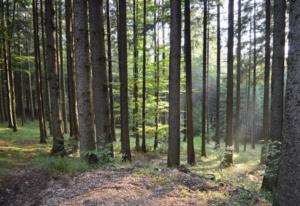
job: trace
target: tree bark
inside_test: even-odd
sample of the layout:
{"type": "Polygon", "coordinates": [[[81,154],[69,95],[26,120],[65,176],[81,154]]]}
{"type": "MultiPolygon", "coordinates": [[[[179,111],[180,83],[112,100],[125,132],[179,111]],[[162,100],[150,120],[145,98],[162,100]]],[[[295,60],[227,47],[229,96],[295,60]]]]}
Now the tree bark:
{"type": "Polygon", "coordinates": [[[207,109],[207,105],[206,101],[207,97],[207,78],[206,80],[207,74],[207,0],[204,0],[204,7],[203,26],[203,67],[202,76],[203,80],[202,99],[202,138],[201,151],[201,155],[202,157],[206,157],[206,119],[207,113],[206,115],[207,109]]]}
{"type": "Polygon", "coordinates": [[[185,18],[185,30],[184,28],[185,34],[185,53],[186,85],[186,91],[187,119],[187,123],[186,127],[187,131],[187,161],[190,165],[194,165],[195,163],[194,139],[193,130],[193,120],[192,89],[192,67],[191,46],[191,35],[190,26],[191,28],[190,21],[190,0],[185,0],[184,14],[185,18]]]}
{"type": "Polygon", "coordinates": [[[171,1],[171,21],[170,26],[171,30],[170,37],[170,50],[169,81],[169,113],[173,115],[169,115],[169,127],[168,150],[168,167],[178,167],[180,164],[180,68],[181,46],[181,1],[171,1]]]}
{"type": "Polygon", "coordinates": [[[100,150],[108,146],[108,144],[112,142],[110,134],[111,134],[110,125],[108,91],[107,73],[106,64],[106,60],[104,40],[104,29],[103,6],[103,0],[89,0],[89,11],[90,33],[90,43],[92,64],[93,84],[93,98],[95,118],[96,130],[96,134],[97,148],[100,150]]]}
{"type": "Polygon", "coordinates": [[[78,125],[78,114],[77,110],[76,89],[76,84],[74,58],[74,41],[73,36],[74,32],[73,21],[74,20],[73,15],[73,1],[71,0],[66,0],[65,3],[65,9],[66,33],[66,37],[67,65],[68,85],[69,103],[70,135],[73,140],[74,140],[73,149],[75,151],[77,151],[78,147],[79,136],[78,125]]]}
{"type": "Polygon", "coordinates": [[[264,92],[263,113],[263,131],[264,145],[262,148],[261,155],[261,159],[260,163],[265,165],[266,161],[266,156],[268,140],[269,132],[269,89],[270,69],[270,56],[271,52],[270,48],[271,28],[270,30],[271,22],[271,2],[270,0],[266,0],[265,5],[266,16],[265,31],[265,61],[264,82],[264,92]]]}
{"type": "Polygon", "coordinates": [[[107,44],[108,48],[107,49],[108,67],[108,72],[109,90],[110,116],[110,121],[111,135],[111,139],[114,141],[116,141],[115,132],[115,125],[114,106],[114,102],[113,89],[112,82],[113,84],[112,65],[112,53],[111,38],[111,34],[110,15],[110,11],[109,0],[106,0],[106,14],[107,32],[107,44]]]}
{"type": "Polygon", "coordinates": [[[217,94],[216,95],[216,148],[219,148],[220,146],[220,79],[221,61],[221,41],[220,22],[220,3],[218,3],[217,6],[217,68],[216,89],[217,94]]]}
{"type": "Polygon", "coordinates": [[[226,144],[225,152],[225,156],[224,161],[227,165],[231,165],[233,162],[233,129],[232,125],[233,111],[233,54],[234,22],[234,0],[229,0],[228,11],[229,11],[228,16],[228,26],[229,24],[228,33],[228,40],[227,69],[227,87],[226,116],[226,139],[225,146],[226,144]]]}
{"type": "Polygon", "coordinates": [[[143,152],[146,152],[146,128],[145,130],[146,122],[146,43],[147,45],[146,38],[146,19],[147,7],[146,0],[144,0],[143,7],[143,73],[142,98],[142,148],[141,148],[143,152]]]}
{"type": "Polygon", "coordinates": [[[127,24],[126,26],[127,18],[126,5],[126,1],[119,1],[119,13],[118,36],[118,40],[119,62],[119,69],[120,85],[121,119],[121,148],[122,158],[125,162],[127,160],[131,161],[130,141],[129,137],[128,112],[128,76],[127,53],[127,24]]]}
{"type": "Polygon", "coordinates": [[[137,20],[136,15],[138,7],[137,3],[139,3],[135,0],[133,2],[133,36],[134,52],[133,50],[134,56],[134,64],[133,71],[134,81],[133,92],[134,100],[133,119],[133,129],[135,140],[135,147],[136,151],[139,151],[140,149],[140,141],[138,129],[139,124],[138,119],[138,48],[137,50],[138,42],[138,37],[137,24],[137,20]]]}
{"type": "MultiPolygon", "coordinates": [[[[298,205],[300,201],[299,191],[300,185],[299,172],[300,174],[300,160],[299,156],[300,150],[300,130],[299,126],[300,118],[299,114],[300,112],[300,107],[299,103],[300,99],[300,83],[299,79],[300,75],[300,38],[299,40],[300,32],[300,20],[299,16],[300,12],[300,1],[291,1],[289,5],[289,36],[288,69],[286,91],[284,116],[282,152],[279,171],[278,188],[277,193],[275,196],[273,205],[277,206],[286,205],[298,205]]],[[[279,7],[283,10],[284,7],[279,7]]],[[[280,23],[283,23],[282,18],[280,23]]],[[[281,40],[282,36],[280,36],[281,40]]]]}
{"type": "Polygon", "coordinates": [[[56,61],[57,56],[56,55],[55,33],[54,18],[54,11],[53,4],[52,0],[45,0],[45,25],[47,45],[47,65],[49,77],[50,90],[50,94],[51,98],[50,97],[51,104],[52,130],[53,140],[52,153],[55,154],[60,154],[60,155],[64,153],[64,138],[61,129],[61,120],[59,108],[60,103],[59,92],[59,82],[58,71],[56,61]]]}

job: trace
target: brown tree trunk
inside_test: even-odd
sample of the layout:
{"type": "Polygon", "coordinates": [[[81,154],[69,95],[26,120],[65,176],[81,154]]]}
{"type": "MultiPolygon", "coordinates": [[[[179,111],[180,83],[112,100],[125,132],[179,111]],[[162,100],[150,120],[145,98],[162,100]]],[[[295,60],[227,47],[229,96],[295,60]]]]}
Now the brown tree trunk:
{"type": "Polygon", "coordinates": [[[216,97],[216,148],[219,148],[220,146],[220,79],[221,61],[221,42],[220,23],[220,3],[218,3],[217,6],[217,68],[216,89],[217,94],[216,97]]]}
{"type": "MultiPolygon", "coordinates": [[[[283,138],[282,151],[279,172],[277,194],[274,195],[274,199],[273,206],[290,205],[299,205],[300,199],[299,193],[300,185],[299,177],[300,169],[300,160],[299,156],[300,150],[299,144],[300,140],[300,129],[299,125],[300,119],[300,106],[299,102],[300,98],[300,83],[299,79],[300,75],[300,24],[300,20],[299,16],[300,12],[300,1],[291,1],[289,5],[289,37],[288,68],[285,103],[283,138]]],[[[284,24],[284,16],[280,15],[283,19],[279,20],[284,24]]],[[[286,7],[279,7],[283,10],[286,7]]],[[[283,36],[279,36],[281,40],[284,35],[283,36]]],[[[281,33],[284,34],[284,29],[281,33]]],[[[284,4],[286,2],[280,1],[284,4]]]]}
{"type": "Polygon", "coordinates": [[[228,44],[227,63],[228,61],[227,68],[227,87],[226,118],[226,137],[225,146],[226,144],[225,152],[225,156],[224,160],[225,164],[230,165],[233,163],[233,127],[232,123],[233,115],[233,51],[234,29],[234,0],[229,0],[228,11],[229,11],[228,16],[228,26],[229,24],[228,33],[228,44]]]}
{"type": "Polygon", "coordinates": [[[45,24],[47,48],[47,65],[49,77],[51,102],[52,131],[53,139],[52,154],[58,154],[62,155],[64,152],[64,138],[61,129],[61,120],[59,108],[60,103],[59,92],[59,79],[57,66],[56,61],[57,56],[56,55],[55,33],[54,18],[54,11],[53,4],[52,0],[45,0],[45,24]]]}
{"type": "Polygon", "coordinates": [[[181,1],[171,1],[171,21],[170,26],[171,30],[170,37],[170,51],[169,84],[169,113],[173,115],[169,115],[169,127],[168,150],[168,167],[178,167],[180,164],[180,68],[181,46],[181,1]]]}
{"type": "Polygon", "coordinates": [[[269,132],[269,89],[270,69],[270,56],[271,52],[270,47],[270,37],[271,33],[270,29],[271,23],[271,2],[270,0],[266,0],[265,5],[266,16],[266,20],[265,27],[266,25],[265,32],[265,61],[264,82],[264,92],[263,113],[263,131],[264,145],[262,148],[261,154],[261,158],[260,163],[265,165],[266,161],[266,156],[268,140],[269,132]]]}
{"type": "Polygon", "coordinates": [[[190,26],[191,28],[190,21],[190,0],[185,0],[184,14],[185,18],[185,29],[184,27],[185,35],[185,45],[185,50],[186,82],[186,91],[187,119],[187,123],[186,127],[187,131],[187,161],[190,165],[194,165],[195,163],[194,139],[193,130],[193,120],[192,89],[192,67],[191,46],[191,35],[190,26]]]}
{"type": "Polygon", "coordinates": [[[140,141],[138,129],[139,124],[138,119],[138,48],[137,50],[138,42],[138,36],[137,25],[137,21],[136,12],[137,14],[138,5],[136,0],[134,0],[133,3],[133,38],[134,49],[133,54],[134,52],[134,64],[133,71],[134,81],[133,92],[134,100],[133,119],[133,129],[135,140],[135,147],[136,151],[139,151],[140,149],[140,141]]]}
{"type": "Polygon", "coordinates": [[[34,46],[35,62],[35,66],[36,86],[36,98],[38,106],[38,117],[39,121],[40,137],[40,143],[45,145],[46,141],[46,136],[47,136],[46,132],[44,115],[43,106],[44,105],[43,100],[41,76],[41,70],[40,53],[39,42],[39,38],[38,31],[39,33],[38,22],[38,10],[37,5],[38,5],[36,0],[33,0],[32,3],[33,20],[34,34],[34,46]]]}
{"type": "Polygon", "coordinates": [[[97,148],[102,149],[108,146],[108,143],[111,143],[111,136],[109,110],[108,89],[107,74],[106,61],[104,39],[104,29],[103,6],[103,0],[89,0],[89,11],[90,33],[90,43],[92,64],[93,84],[93,98],[95,118],[96,130],[96,134],[97,148]]]}
{"type": "Polygon", "coordinates": [[[112,53],[111,38],[111,34],[110,15],[110,11],[109,0],[106,0],[106,11],[107,35],[107,43],[108,47],[107,49],[108,67],[108,72],[109,90],[110,116],[110,121],[111,135],[111,139],[114,141],[116,141],[115,132],[115,125],[114,106],[113,88],[112,84],[113,80],[112,69],[112,53]]]}
{"type": "Polygon", "coordinates": [[[206,80],[207,74],[207,0],[204,0],[204,8],[203,27],[203,72],[202,76],[203,80],[202,99],[202,138],[201,151],[201,155],[202,157],[206,157],[206,117],[207,107],[206,103],[207,95],[207,82],[206,84],[207,78],[206,80]]]}
{"type": "MultiPolygon", "coordinates": [[[[274,14],[273,43],[272,70],[272,75],[271,79],[272,83],[271,88],[271,111],[270,138],[271,142],[268,155],[266,164],[267,166],[265,175],[263,179],[262,188],[270,191],[274,190],[277,178],[277,171],[273,169],[278,167],[280,159],[280,153],[281,147],[280,142],[282,141],[283,129],[283,109],[284,101],[283,103],[284,93],[284,72],[285,50],[285,19],[286,1],[282,0],[274,0],[274,14]],[[268,173],[274,174],[276,174],[272,176],[268,173]]],[[[289,52],[289,56],[290,55],[296,56],[294,53],[289,52]]],[[[291,42],[289,44],[295,46],[291,42]]]]}
{"type": "Polygon", "coordinates": [[[127,160],[131,161],[130,141],[129,137],[128,112],[128,76],[127,53],[127,27],[126,23],[127,23],[126,1],[119,1],[119,15],[118,36],[118,40],[119,62],[119,67],[120,85],[121,119],[121,148],[122,158],[125,162],[127,160]]]}

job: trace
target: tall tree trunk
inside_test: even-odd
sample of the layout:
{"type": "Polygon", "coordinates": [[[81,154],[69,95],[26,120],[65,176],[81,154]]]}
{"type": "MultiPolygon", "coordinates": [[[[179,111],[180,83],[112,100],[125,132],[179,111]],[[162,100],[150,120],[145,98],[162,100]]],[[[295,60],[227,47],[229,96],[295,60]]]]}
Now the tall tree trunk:
{"type": "Polygon", "coordinates": [[[180,166],[180,68],[181,46],[181,1],[171,1],[171,21],[170,26],[171,30],[170,37],[170,51],[169,89],[169,113],[173,115],[169,115],[169,127],[168,150],[168,167],[180,166]]]}
{"type": "MultiPolygon", "coordinates": [[[[284,101],[283,103],[284,93],[284,69],[285,47],[285,19],[286,1],[282,0],[274,0],[274,14],[273,43],[272,70],[272,75],[271,79],[272,83],[271,87],[271,104],[270,139],[272,142],[270,145],[266,164],[267,166],[265,175],[263,179],[262,188],[268,190],[273,190],[277,179],[277,173],[273,168],[277,168],[279,164],[280,157],[280,153],[276,152],[281,150],[280,142],[282,141],[283,125],[283,109],[284,101]],[[270,176],[270,173],[273,174],[275,173],[276,175],[270,176]]],[[[288,53],[294,56],[296,55],[290,52],[288,53]]],[[[288,44],[295,46],[291,42],[288,44]]],[[[292,20],[293,18],[289,18],[292,20]]]]}
{"type": "MultiPolygon", "coordinates": [[[[288,69],[286,91],[284,121],[282,152],[280,164],[277,194],[274,195],[274,206],[285,205],[298,205],[300,201],[299,191],[300,185],[299,177],[300,169],[300,160],[299,156],[300,150],[299,144],[300,140],[300,130],[299,126],[300,118],[300,103],[299,105],[300,97],[300,83],[299,79],[300,73],[300,38],[299,40],[300,32],[300,20],[299,16],[300,12],[300,1],[291,1],[289,5],[289,38],[288,69]]],[[[283,10],[284,7],[279,7],[283,10]]]]}
{"type": "Polygon", "coordinates": [[[116,140],[115,133],[115,125],[114,106],[113,88],[112,84],[113,80],[112,69],[112,53],[111,38],[111,34],[110,15],[110,11],[109,0],[106,0],[106,14],[107,32],[107,43],[108,47],[107,49],[108,67],[108,72],[109,90],[110,116],[110,122],[111,134],[111,138],[114,142],[116,140]]]}
{"type": "Polygon", "coordinates": [[[256,0],[254,0],[254,4],[253,11],[254,9],[253,20],[253,36],[254,34],[253,43],[253,82],[252,101],[252,108],[253,106],[252,112],[253,116],[252,123],[252,130],[251,141],[251,145],[252,149],[255,149],[256,133],[256,75],[257,57],[257,51],[256,46],[257,42],[256,33],[256,0]]]}
{"type": "Polygon", "coordinates": [[[52,131],[53,139],[52,154],[64,154],[64,138],[61,129],[61,120],[59,108],[60,103],[59,92],[59,82],[58,71],[56,61],[57,56],[56,55],[55,33],[54,18],[54,11],[53,4],[52,0],[45,0],[45,25],[47,44],[47,65],[49,77],[51,102],[52,131]]]}
{"type": "Polygon", "coordinates": [[[135,0],[133,2],[133,37],[134,49],[133,54],[134,52],[134,65],[133,69],[134,83],[133,91],[134,101],[133,120],[133,129],[135,140],[135,147],[136,151],[139,151],[140,149],[140,145],[138,127],[139,126],[138,119],[138,48],[137,50],[138,42],[138,37],[137,24],[137,20],[136,15],[138,7],[137,3],[139,3],[135,0]]]}
{"type": "Polygon", "coordinates": [[[144,0],[143,7],[143,76],[142,95],[142,148],[141,148],[143,152],[146,152],[146,127],[145,129],[146,123],[146,83],[146,19],[147,7],[146,0],[144,0]]]}
{"type": "MultiPolygon", "coordinates": [[[[160,69],[159,50],[159,35],[157,35],[157,13],[156,15],[157,10],[155,10],[154,13],[154,59],[156,68],[155,69],[155,123],[154,142],[154,150],[156,150],[158,145],[158,137],[159,111],[159,95],[160,77],[160,69]]],[[[157,8],[157,4],[156,0],[154,0],[154,8],[157,8]]]]}
{"type": "Polygon", "coordinates": [[[62,111],[63,129],[64,133],[66,133],[68,132],[67,121],[66,106],[65,93],[65,83],[64,72],[63,53],[63,45],[62,26],[62,0],[60,0],[56,3],[58,3],[58,25],[59,43],[59,49],[60,67],[60,81],[61,99],[62,111]]]}
{"type": "Polygon", "coordinates": [[[241,72],[241,34],[242,30],[241,13],[241,0],[238,0],[238,33],[237,42],[237,71],[236,90],[236,109],[235,124],[234,137],[235,135],[234,142],[234,150],[237,152],[239,152],[240,136],[240,120],[241,122],[240,115],[240,92],[241,72]]]}
{"type": "Polygon", "coordinates": [[[38,10],[37,5],[38,5],[36,0],[33,0],[32,3],[33,20],[34,34],[34,44],[35,64],[36,85],[36,96],[38,107],[38,117],[39,121],[40,137],[40,143],[45,145],[46,141],[46,136],[47,136],[46,132],[44,115],[43,106],[44,105],[43,100],[41,77],[41,70],[40,57],[39,38],[38,31],[39,33],[38,22],[38,10]]]}
{"type": "Polygon", "coordinates": [[[65,7],[66,37],[66,41],[67,61],[67,65],[68,85],[69,103],[70,135],[71,137],[74,141],[73,147],[73,151],[77,151],[78,147],[79,136],[78,125],[78,114],[77,109],[76,90],[76,86],[74,58],[74,45],[73,32],[74,34],[73,27],[73,1],[71,0],[66,0],[65,3],[65,7]]]}
{"type": "Polygon", "coordinates": [[[9,7],[9,0],[7,0],[6,5],[6,25],[7,31],[6,48],[7,56],[6,54],[7,60],[7,70],[9,87],[10,105],[12,129],[15,133],[17,130],[17,126],[16,107],[15,86],[14,83],[14,74],[12,66],[11,44],[11,40],[13,36],[13,31],[15,16],[15,6],[16,2],[14,1],[13,0],[12,20],[11,22],[10,19],[9,14],[10,16],[9,7]]]}
{"type": "Polygon", "coordinates": [[[265,5],[266,16],[265,31],[265,61],[264,82],[264,92],[263,113],[263,131],[264,145],[262,148],[261,154],[261,158],[260,163],[265,165],[266,161],[266,156],[268,140],[269,132],[269,92],[270,62],[270,56],[271,52],[270,47],[270,37],[271,33],[270,29],[271,23],[271,2],[270,0],[266,0],[265,5]]]}
{"type": "Polygon", "coordinates": [[[96,130],[96,134],[97,148],[102,149],[112,142],[110,134],[111,134],[110,127],[109,113],[108,86],[107,77],[106,60],[104,40],[104,29],[103,6],[103,0],[89,0],[89,11],[90,33],[90,37],[91,45],[90,43],[91,51],[92,62],[93,85],[93,98],[95,118],[96,130]]]}
{"type": "Polygon", "coordinates": [[[193,117],[192,96],[192,67],[191,46],[191,35],[190,26],[191,28],[190,21],[190,0],[185,0],[185,5],[184,9],[185,29],[184,27],[185,34],[184,38],[185,42],[185,53],[186,85],[186,91],[187,119],[187,123],[186,127],[187,131],[187,161],[190,165],[194,165],[195,163],[194,141],[193,128],[193,117]]]}
{"type": "Polygon", "coordinates": [[[131,161],[130,141],[129,137],[128,112],[128,76],[127,53],[127,28],[126,21],[127,23],[126,1],[119,1],[119,15],[118,36],[118,40],[119,62],[119,67],[120,85],[121,119],[121,148],[122,158],[125,162],[127,160],[131,161]]]}
{"type": "Polygon", "coordinates": [[[202,139],[201,152],[201,156],[206,157],[206,115],[207,109],[206,101],[207,95],[207,82],[206,84],[207,78],[206,80],[207,74],[207,0],[204,0],[204,8],[203,27],[203,71],[202,78],[203,78],[202,101],[202,139]]]}
{"type": "Polygon", "coordinates": [[[233,127],[232,123],[233,115],[233,52],[234,30],[234,0],[229,0],[228,11],[228,26],[229,24],[228,33],[228,40],[227,69],[227,87],[226,118],[226,139],[225,146],[226,144],[225,152],[225,156],[224,160],[225,164],[230,165],[233,163],[233,147],[232,149],[233,143],[233,127]]]}
{"type": "Polygon", "coordinates": [[[220,79],[221,61],[221,41],[220,22],[220,3],[218,3],[217,6],[217,69],[216,88],[216,93],[217,91],[216,98],[216,148],[219,148],[220,146],[220,79]]]}
{"type": "Polygon", "coordinates": [[[75,61],[77,88],[77,104],[79,127],[80,153],[82,159],[90,160],[90,157],[85,153],[91,150],[95,150],[96,146],[94,126],[94,117],[92,107],[91,77],[91,72],[89,58],[88,28],[87,1],[75,0],[73,1],[74,11],[74,23],[75,21],[74,29],[75,51],[75,61]]]}
{"type": "Polygon", "coordinates": [[[44,107],[44,113],[45,122],[47,118],[47,120],[49,124],[49,128],[50,134],[52,134],[51,123],[51,114],[50,103],[49,90],[48,71],[46,65],[46,53],[45,34],[45,30],[44,11],[43,0],[40,0],[40,18],[41,28],[42,46],[42,55],[43,59],[44,75],[43,81],[44,83],[44,91],[43,95],[44,107]]]}

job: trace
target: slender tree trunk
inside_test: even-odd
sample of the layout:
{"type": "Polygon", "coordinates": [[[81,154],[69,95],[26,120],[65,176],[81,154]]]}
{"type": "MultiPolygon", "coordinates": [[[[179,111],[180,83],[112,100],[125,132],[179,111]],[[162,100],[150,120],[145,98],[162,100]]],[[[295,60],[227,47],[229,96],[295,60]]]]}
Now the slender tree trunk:
{"type": "Polygon", "coordinates": [[[216,97],[216,148],[219,148],[220,146],[220,79],[221,61],[221,41],[220,22],[220,3],[218,3],[217,6],[217,68],[216,89],[217,94],[216,97]]]}
{"type": "Polygon", "coordinates": [[[146,122],[146,82],[146,23],[147,7],[146,0],[144,0],[143,7],[143,76],[142,95],[142,148],[141,148],[143,152],[146,152],[146,128],[145,130],[146,122]]]}
{"type": "Polygon", "coordinates": [[[61,129],[61,121],[59,109],[60,102],[59,93],[59,79],[57,66],[56,61],[57,56],[56,55],[55,33],[54,18],[54,11],[53,4],[52,0],[45,0],[45,25],[47,44],[47,65],[49,77],[51,102],[52,131],[53,139],[52,154],[58,154],[62,155],[64,152],[64,138],[61,129]]]}
{"type": "Polygon", "coordinates": [[[104,29],[103,6],[103,0],[89,0],[89,13],[90,31],[91,51],[93,82],[93,98],[95,118],[97,148],[102,149],[107,146],[107,144],[111,142],[111,137],[110,122],[109,118],[108,85],[107,79],[106,60],[104,40],[104,29]]]}
{"type": "MultiPolygon", "coordinates": [[[[155,151],[158,145],[158,137],[159,111],[159,95],[160,77],[160,69],[159,50],[159,35],[157,35],[157,16],[156,12],[157,12],[155,9],[154,16],[154,57],[156,69],[155,70],[155,112],[155,124],[154,143],[154,149],[155,151]]],[[[154,8],[157,8],[157,5],[156,0],[154,0],[154,8]]]]}
{"type": "Polygon", "coordinates": [[[169,86],[169,113],[173,115],[169,115],[169,127],[168,150],[168,167],[178,167],[180,164],[180,68],[181,46],[181,1],[171,1],[171,20],[170,27],[171,29],[170,38],[170,55],[169,86]]]}
{"type": "Polygon", "coordinates": [[[270,62],[270,52],[271,54],[270,45],[270,37],[271,33],[270,29],[271,21],[271,2],[270,0],[266,0],[265,5],[266,17],[265,40],[265,61],[264,82],[264,92],[263,113],[263,131],[264,145],[262,148],[261,154],[261,158],[260,163],[265,165],[266,161],[266,156],[268,140],[269,132],[269,92],[270,62]]]}
{"type": "Polygon", "coordinates": [[[185,18],[185,30],[184,28],[185,34],[185,55],[186,77],[186,91],[187,119],[187,123],[186,127],[187,131],[187,161],[190,165],[194,165],[195,163],[195,158],[193,130],[193,117],[192,96],[192,67],[191,46],[191,35],[190,26],[191,28],[190,21],[190,0],[185,0],[184,14],[185,18]]]}
{"type": "Polygon", "coordinates": [[[207,93],[207,82],[206,84],[207,78],[206,80],[207,74],[207,0],[204,0],[204,8],[203,27],[203,72],[202,76],[203,80],[202,99],[202,136],[201,155],[202,157],[206,157],[206,117],[207,107],[206,103],[207,93]]]}
{"type": "Polygon", "coordinates": [[[257,42],[256,33],[256,0],[254,0],[254,4],[253,11],[254,9],[253,20],[253,36],[254,34],[253,43],[253,83],[252,100],[252,104],[253,108],[252,113],[253,113],[252,126],[251,145],[252,149],[255,149],[256,133],[256,75],[257,57],[257,51],[256,46],[257,42]]]}
{"type": "Polygon", "coordinates": [[[63,129],[64,133],[66,133],[68,132],[67,121],[66,106],[65,93],[65,83],[64,72],[63,53],[63,45],[62,26],[62,0],[60,0],[56,3],[58,3],[58,25],[59,43],[59,49],[60,67],[60,83],[61,97],[62,111],[63,129]]]}
{"type": "Polygon", "coordinates": [[[111,137],[112,141],[116,141],[115,132],[115,125],[114,106],[113,88],[112,83],[113,83],[112,66],[112,55],[111,38],[111,34],[110,15],[110,11],[109,0],[106,0],[106,14],[107,32],[107,43],[108,47],[107,49],[108,67],[108,72],[109,90],[110,116],[111,137]]]}
{"type": "Polygon", "coordinates": [[[139,124],[138,119],[138,48],[137,50],[138,42],[138,37],[137,24],[137,20],[136,15],[138,7],[137,2],[138,1],[134,0],[133,3],[133,32],[134,52],[133,50],[134,56],[134,65],[133,69],[134,83],[133,91],[134,101],[133,120],[133,129],[135,140],[135,147],[136,151],[139,151],[140,149],[140,141],[138,129],[139,124]]]}
{"type": "Polygon", "coordinates": [[[119,1],[119,14],[118,37],[118,41],[119,61],[119,65],[120,87],[120,91],[121,113],[121,148],[122,158],[125,162],[127,160],[131,161],[130,141],[129,137],[128,112],[128,76],[127,53],[127,28],[126,21],[127,23],[126,1],[119,1]]]}
{"type": "Polygon", "coordinates": [[[43,59],[44,75],[44,79],[43,77],[44,83],[44,91],[43,95],[44,107],[44,112],[45,122],[47,118],[47,122],[48,120],[50,134],[52,134],[51,123],[51,114],[50,103],[49,90],[48,71],[46,65],[46,52],[45,35],[45,31],[44,27],[45,27],[44,15],[44,11],[43,0],[40,0],[40,18],[41,28],[42,46],[42,55],[43,59]]]}
{"type": "Polygon", "coordinates": [[[233,114],[233,51],[234,29],[234,0],[229,0],[228,11],[229,11],[228,16],[228,26],[229,24],[228,33],[228,49],[227,60],[228,64],[227,65],[227,88],[226,117],[226,139],[225,146],[226,144],[225,153],[225,158],[224,160],[225,164],[230,165],[233,163],[233,130],[232,124],[233,114]]]}
{"type": "Polygon", "coordinates": [[[237,152],[239,152],[240,136],[240,120],[241,122],[240,115],[240,97],[241,99],[240,92],[241,72],[241,34],[242,30],[241,13],[241,0],[238,0],[238,24],[237,51],[237,71],[236,90],[236,114],[235,119],[234,144],[234,150],[237,152]]]}
{"type": "Polygon", "coordinates": [[[33,0],[32,3],[33,20],[34,34],[34,45],[35,61],[35,65],[36,85],[36,96],[38,107],[38,114],[40,133],[40,143],[45,145],[46,141],[46,135],[47,137],[45,126],[45,122],[43,108],[43,101],[41,77],[41,70],[40,57],[39,38],[38,31],[39,33],[38,26],[38,16],[37,5],[38,5],[36,0],[33,0]]]}
{"type": "MultiPolygon", "coordinates": [[[[286,1],[282,0],[274,0],[274,14],[273,43],[272,70],[272,75],[271,79],[272,83],[271,87],[271,111],[270,138],[271,142],[267,159],[266,166],[267,164],[265,175],[263,179],[262,188],[268,190],[272,191],[276,188],[277,175],[277,171],[275,171],[279,164],[280,158],[280,154],[281,148],[281,144],[283,132],[283,112],[284,100],[283,102],[284,94],[284,72],[285,50],[285,19],[286,1]],[[275,175],[269,175],[275,173],[275,175]]],[[[296,55],[291,48],[290,48],[289,59],[296,55]]],[[[290,46],[295,46],[290,41],[290,46]]],[[[294,2],[293,6],[298,4],[294,2]]],[[[294,21],[293,17],[289,18],[294,21]]],[[[294,25],[290,23],[290,26],[294,26],[294,25]]],[[[293,13],[295,11],[290,9],[293,13]]],[[[292,72],[288,74],[294,74],[292,72]]],[[[289,101],[287,97],[286,100],[289,101]]],[[[290,35],[292,34],[290,31],[290,35]]],[[[289,39],[293,40],[292,38],[289,39]]],[[[288,92],[287,95],[288,98],[288,92]]]]}
{"type": "Polygon", "coordinates": [[[76,90],[76,86],[74,58],[74,52],[73,25],[73,1],[71,0],[66,0],[65,2],[66,34],[66,40],[67,62],[67,67],[68,83],[69,103],[70,135],[71,137],[74,141],[73,147],[73,151],[77,151],[78,149],[79,134],[78,127],[78,114],[77,109],[76,90]]]}

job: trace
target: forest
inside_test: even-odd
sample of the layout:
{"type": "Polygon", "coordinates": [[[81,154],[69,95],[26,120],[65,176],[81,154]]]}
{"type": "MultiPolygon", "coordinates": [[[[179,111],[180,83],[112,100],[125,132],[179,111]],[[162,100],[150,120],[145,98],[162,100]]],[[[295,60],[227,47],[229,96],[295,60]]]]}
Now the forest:
{"type": "Polygon", "coordinates": [[[0,206],[95,206],[99,205],[110,206],[154,205],[175,206],[195,205],[224,206],[300,206],[300,0],[271,0],[0,0],[0,206]]]}

